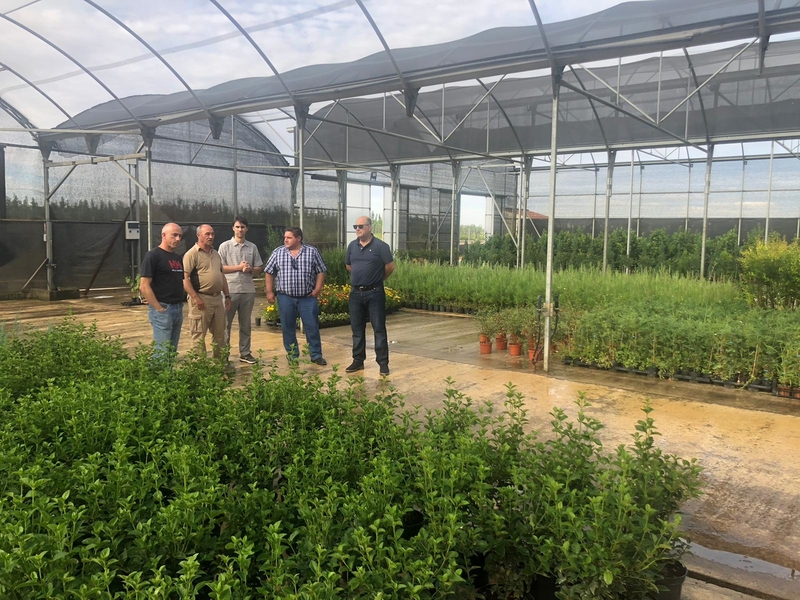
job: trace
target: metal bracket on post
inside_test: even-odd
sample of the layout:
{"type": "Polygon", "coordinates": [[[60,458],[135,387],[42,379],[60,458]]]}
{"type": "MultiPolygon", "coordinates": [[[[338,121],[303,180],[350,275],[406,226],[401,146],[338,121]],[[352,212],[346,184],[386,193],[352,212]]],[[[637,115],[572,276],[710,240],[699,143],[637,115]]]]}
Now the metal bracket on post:
{"type": "Polygon", "coordinates": [[[224,118],[211,116],[208,120],[211,133],[214,140],[219,140],[221,136],[224,124],[224,118]]]}
{"type": "Polygon", "coordinates": [[[298,127],[304,129],[306,125],[307,120],[309,113],[309,106],[301,103],[294,104],[295,117],[298,127]]]}
{"type": "Polygon", "coordinates": [[[85,134],[84,137],[88,152],[92,155],[96,155],[100,140],[101,136],[97,134],[85,134]]]}
{"type": "Polygon", "coordinates": [[[403,90],[404,99],[405,99],[406,116],[410,118],[413,117],[419,93],[420,89],[409,86],[406,87],[408,88],[403,90]]]}
{"type": "Polygon", "coordinates": [[[151,149],[154,141],[156,132],[156,128],[148,127],[140,127],[140,132],[144,145],[147,149],[151,149]]]}
{"type": "Polygon", "coordinates": [[[42,141],[40,138],[37,143],[41,153],[44,161],[48,161],[51,153],[55,148],[54,142],[48,141],[42,141]]]}

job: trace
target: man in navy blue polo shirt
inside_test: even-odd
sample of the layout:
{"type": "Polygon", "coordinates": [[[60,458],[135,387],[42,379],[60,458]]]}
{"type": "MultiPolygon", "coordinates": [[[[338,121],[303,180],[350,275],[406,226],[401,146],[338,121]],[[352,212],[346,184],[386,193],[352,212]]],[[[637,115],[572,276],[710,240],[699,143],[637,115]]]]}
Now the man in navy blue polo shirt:
{"type": "Polygon", "coordinates": [[[265,269],[266,293],[267,301],[271,304],[277,300],[280,315],[284,347],[291,362],[300,357],[296,334],[296,320],[299,314],[304,327],[309,347],[311,362],[323,366],[327,364],[322,355],[322,351],[319,327],[319,308],[318,297],[323,289],[326,267],[317,249],[303,243],[302,229],[296,227],[288,227],[284,234],[284,245],[275,249],[267,262],[265,269]]]}
{"type": "Polygon", "coordinates": [[[372,222],[369,217],[363,216],[357,219],[354,228],[356,232],[356,239],[348,245],[346,256],[346,267],[351,277],[351,291],[349,299],[349,310],[353,339],[352,364],[346,368],[346,373],[353,373],[363,369],[366,358],[366,323],[368,315],[373,329],[376,357],[376,361],[379,365],[381,375],[389,375],[389,357],[388,340],[385,322],[386,316],[384,281],[390,276],[395,267],[391,251],[387,244],[372,235],[372,222]]]}

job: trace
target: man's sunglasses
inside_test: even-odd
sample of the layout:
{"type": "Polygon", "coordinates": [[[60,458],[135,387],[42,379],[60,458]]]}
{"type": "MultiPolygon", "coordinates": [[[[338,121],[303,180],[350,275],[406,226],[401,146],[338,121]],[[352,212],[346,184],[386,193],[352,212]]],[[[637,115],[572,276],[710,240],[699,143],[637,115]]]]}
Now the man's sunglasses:
{"type": "Polygon", "coordinates": [[[354,230],[362,229],[368,226],[369,225],[363,224],[357,224],[353,225],[353,227],[354,230]]]}

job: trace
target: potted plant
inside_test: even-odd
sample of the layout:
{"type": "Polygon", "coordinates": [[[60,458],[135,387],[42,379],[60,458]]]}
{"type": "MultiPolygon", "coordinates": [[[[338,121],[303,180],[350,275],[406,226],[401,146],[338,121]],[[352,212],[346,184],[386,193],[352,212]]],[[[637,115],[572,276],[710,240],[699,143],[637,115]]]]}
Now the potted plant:
{"type": "Polygon", "coordinates": [[[497,312],[495,315],[495,328],[496,336],[495,334],[496,349],[499,351],[505,351],[508,346],[508,341],[505,329],[505,326],[503,318],[503,312],[497,312]]]}
{"type": "Polygon", "coordinates": [[[524,334],[525,323],[520,309],[509,309],[503,312],[505,329],[508,333],[509,339],[509,354],[512,356],[521,356],[522,352],[522,342],[524,334]]]}
{"type": "Polygon", "coordinates": [[[138,273],[133,279],[128,275],[125,279],[126,283],[129,285],[131,293],[131,298],[130,305],[140,305],[144,304],[142,297],[141,299],[140,290],[141,277],[138,273]]]}
{"type": "Polygon", "coordinates": [[[492,343],[491,339],[495,334],[497,321],[495,311],[481,311],[475,315],[475,319],[480,337],[480,354],[491,354],[491,347],[492,343]]]}

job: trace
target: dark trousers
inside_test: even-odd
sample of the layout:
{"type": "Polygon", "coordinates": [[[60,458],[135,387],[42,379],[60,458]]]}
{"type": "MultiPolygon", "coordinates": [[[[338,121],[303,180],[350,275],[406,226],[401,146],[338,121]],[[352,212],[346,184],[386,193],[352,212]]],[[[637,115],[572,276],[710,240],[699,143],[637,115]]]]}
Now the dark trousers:
{"type": "Polygon", "coordinates": [[[366,358],[366,324],[368,316],[373,329],[376,358],[376,362],[380,365],[388,365],[389,359],[388,339],[385,322],[386,318],[386,310],[385,293],[382,286],[373,290],[363,291],[352,289],[349,298],[349,309],[351,326],[353,338],[353,346],[352,355],[354,360],[364,362],[366,358]]]}

